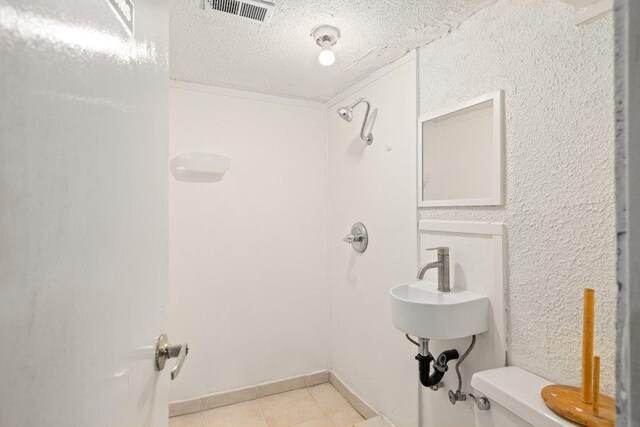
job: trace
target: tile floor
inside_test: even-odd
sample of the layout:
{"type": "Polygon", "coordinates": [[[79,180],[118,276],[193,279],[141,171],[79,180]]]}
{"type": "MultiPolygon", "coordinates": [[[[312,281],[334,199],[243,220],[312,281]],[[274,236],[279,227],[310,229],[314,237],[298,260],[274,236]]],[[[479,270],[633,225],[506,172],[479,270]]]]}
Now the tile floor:
{"type": "Polygon", "coordinates": [[[318,427],[349,427],[365,420],[329,382],[315,386],[291,391],[262,398],[197,413],[170,418],[169,427],[318,427]]]}

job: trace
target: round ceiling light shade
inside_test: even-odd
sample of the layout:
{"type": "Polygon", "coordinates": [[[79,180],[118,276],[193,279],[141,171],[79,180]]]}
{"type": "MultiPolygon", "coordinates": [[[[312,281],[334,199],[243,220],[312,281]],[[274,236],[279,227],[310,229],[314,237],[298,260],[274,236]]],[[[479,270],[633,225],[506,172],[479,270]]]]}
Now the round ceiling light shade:
{"type": "Polygon", "coordinates": [[[322,49],[318,57],[319,63],[325,66],[329,66],[335,63],[336,58],[332,48],[337,42],[340,36],[340,31],[335,27],[327,25],[323,25],[316,27],[312,30],[311,35],[315,40],[317,45],[321,47],[322,49]]]}

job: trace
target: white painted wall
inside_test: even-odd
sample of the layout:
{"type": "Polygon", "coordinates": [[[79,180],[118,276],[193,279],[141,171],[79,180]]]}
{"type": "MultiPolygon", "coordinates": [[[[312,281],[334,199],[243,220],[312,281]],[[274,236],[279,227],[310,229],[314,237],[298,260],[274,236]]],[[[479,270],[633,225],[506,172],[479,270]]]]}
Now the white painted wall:
{"type": "MultiPolygon", "coordinates": [[[[478,335],[474,347],[460,367],[464,391],[468,393],[472,391],[470,383],[473,373],[505,366],[506,358],[506,350],[504,296],[504,273],[506,241],[504,225],[470,222],[440,221],[419,221],[419,253],[420,265],[437,260],[437,252],[426,249],[441,246],[450,248],[450,282],[453,289],[465,289],[485,296],[490,300],[488,331],[478,335]]],[[[420,390],[421,395],[420,427],[433,426],[473,426],[475,405],[471,399],[456,403],[455,407],[451,406],[448,397],[448,390],[457,390],[458,382],[454,369],[455,363],[450,363],[450,373],[443,378],[443,390],[436,392],[423,387],[420,390]]],[[[431,353],[436,356],[447,349],[457,349],[460,355],[464,353],[471,343],[471,338],[465,337],[457,340],[431,340],[429,348],[431,353]]],[[[437,284],[437,270],[427,271],[424,280],[437,284]]],[[[487,427],[507,427],[499,424],[482,424],[487,427]]]]}
{"type": "Polygon", "coordinates": [[[170,158],[183,151],[203,151],[231,157],[231,167],[221,182],[207,184],[180,182],[170,178],[170,281],[169,334],[189,342],[191,351],[179,378],[171,384],[170,401],[180,400],[328,368],[328,305],[326,240],[327,232],[326,159],[324,107],[319,104],[194,85],[174,84],[170,91],[170,158]]]}
{"type": "Polygon", "coordinates": [[[330,210],[330,252],[329,275],[331,291],[331,369],[348,384],[367,402],[400,426],[417,426],[417,362],[413,359],[417,351],[391,323],[389,296],[388,292],[392,285],[413,280],[417,270],[416,171],[416,64],[414,55],[410,54],[393,66],[377,73],[371,78],[330,102],[327,115],[330,210]],[[345,122],[336,113],[337,108],[364,96],[370,100],[375,118],[372,130],[375,142],[369,147],[359,138],[365,107],[356,108],[352,123],[345,122]],[[368,229],[370,240],[366,253],[358,254],[342,240],[356,221],[362,221],[368,229]]]}
{"type": "Polygon", "coordinates": [[[613,93],[613,34],[610,16],[582,26],[575,26],[573,8],[555,0],[524,0],[516,2],[502,0],[476,14],[449,35],[420,49],[420,107],[423,114],[499,89],[505,90],[506,134],[506,206],[498,208],[423,209],[420,213],[422,219],[466,220],[506,222],[508,229],[509,255],[509,361],[548,379],[565,383],[577,383],[580,373],[581,311],[583,286],[595,287],[597,294],[596,352],[603,359],[602,382],[605,392],[612,394],[614,389],[616,279],[615,274],[615,226],[613,160],[614,116],[613,93]]]}

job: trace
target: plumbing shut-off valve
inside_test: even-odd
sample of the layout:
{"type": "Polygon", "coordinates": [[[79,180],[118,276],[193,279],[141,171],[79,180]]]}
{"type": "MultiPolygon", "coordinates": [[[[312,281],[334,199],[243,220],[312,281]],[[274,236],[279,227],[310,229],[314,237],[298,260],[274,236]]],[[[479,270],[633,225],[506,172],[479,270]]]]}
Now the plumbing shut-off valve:
{"type": "Polygon", "coordinates": [[[466,394],[460,390],[454,391],[450,389],[448,394],[450,402],[454,405],[458,401],[466,401],[467,396],[471,398],[475,403],[480,410],[486,410],[490,409],[490,404],[489,400],[485,397],[477,397],[471,393],[466,394]]]}
{"type": "Polygon", "coordinates": [[[459,401],[466,401],[468,395],[472,399],[480,410],[486,410],[490,409],[490,401],[485,397],[477,397],[471,393],[464,393],[462,390],[462,377],[459,368],[461,364],[469,354],[475,345],[476,340],[476,336],[473,334],[471,343],[469,347],[461,357],[456,362],[455,368],[458,379],[458,386],[457,391],[449,390],[448,396],[452,405],[459,401]]]}

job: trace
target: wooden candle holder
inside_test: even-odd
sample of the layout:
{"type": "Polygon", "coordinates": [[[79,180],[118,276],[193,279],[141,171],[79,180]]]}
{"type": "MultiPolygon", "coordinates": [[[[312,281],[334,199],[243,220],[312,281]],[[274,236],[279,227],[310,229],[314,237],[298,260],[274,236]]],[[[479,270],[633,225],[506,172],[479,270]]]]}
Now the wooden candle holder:
{"type": "Polygon", "coordinates": [[[595,294],[593,289],[586,288],[584,292],[582,367],[582,387],[576,387],[565,385],[550,385],[544,388],[541,393],[545,404],[555,413],[565,418],[584,426],[606,427],[615,425],[615,401],[610,397],[600,394],[600,357],[593,357],[593,351],[595,294]]]}

